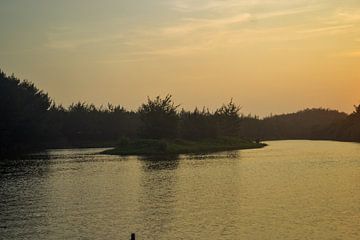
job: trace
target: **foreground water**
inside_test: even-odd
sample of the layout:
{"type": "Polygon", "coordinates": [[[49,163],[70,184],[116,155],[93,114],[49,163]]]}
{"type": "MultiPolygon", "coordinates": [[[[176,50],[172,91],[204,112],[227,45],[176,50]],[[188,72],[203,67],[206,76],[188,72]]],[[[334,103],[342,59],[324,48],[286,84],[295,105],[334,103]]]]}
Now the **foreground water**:
{"type": "Polygon", "coordinates": [[[162,239],[166,240],[179,239],[360,239],[360,144],[335,142],[289,141],[272,141],[267,148],[222,153],[199,156],[184,156],[155,159],[94,155],[99,149],[52,150],[47,152],[1,165],[0,172],[0,239],[129,239],[130,233],[135,231],[139,240],[162,239]]]}

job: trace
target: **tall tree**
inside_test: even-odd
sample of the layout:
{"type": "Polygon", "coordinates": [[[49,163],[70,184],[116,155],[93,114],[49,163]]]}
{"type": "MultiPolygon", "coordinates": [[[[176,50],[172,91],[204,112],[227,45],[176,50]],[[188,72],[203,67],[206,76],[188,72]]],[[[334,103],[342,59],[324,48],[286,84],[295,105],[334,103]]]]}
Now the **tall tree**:
{"type": "Polygon", "coordinates": [[[0,121],[0,154],[17,153],[30,149],[39,147],[45,139],[44,135],[46,126],[46,115],[51,105],[51,100],[47,94],[35,87],[35,85],[28,81],[21,81],[14,76],[7,76],[4,72],[0,71],[0,112],[1,116],[0,121]]]}
{"type": "Polygon", "coordinates": [[[139,117],[142,122],[142,126],[139,133],[141,137],[157,139],[166,138],[174,138],[177,136],[179,119],[178,118],[177,109],[179,106],[174,103],[172,99],[172,95],[167,94],[164,99],[158,96],[154,99],[148,98],[147,103],[142,104],[138,111],[139,117]]]}
{"type": "Polygon", "coordinates": [[[240,122],[240,113],[241,107],[233,102],[232,98],[229,103],[223,105],[218,109],[216,110],[215,115],[217,117],[218,121],[218,126],[219,134],[222,136],[238,136],[239,134],[240,122]]]}
{"type": "Polygon", "coordinates": [[[202,139],[213,138],[217,137],[217,124],[214,115],[204,108],[201,111],[196,108],[195,107],[194,111],[188,111],[182,110],[180,114],[180,137],[187,139],[202,139]]]}

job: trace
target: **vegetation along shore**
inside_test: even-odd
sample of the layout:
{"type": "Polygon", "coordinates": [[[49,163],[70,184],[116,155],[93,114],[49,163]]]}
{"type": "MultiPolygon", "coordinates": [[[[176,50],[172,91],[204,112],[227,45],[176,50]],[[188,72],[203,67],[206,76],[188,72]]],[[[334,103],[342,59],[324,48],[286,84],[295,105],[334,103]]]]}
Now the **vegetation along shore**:
{"type": "Polygon", "coordinates": [[[101,152],[105,154],[118,155],[151,155],[164,154],[168,155],[173,154],[194,154],[214,152],[236,150],[245,149],[260,148],[266,146],[266,144],[235,138],[215,138],[217,139],[196,140],[198,141],[190,140],[177,139],[171,140],[158,140],[144,139],[128,141],[124,141],[116,147],[112,149],[101,152]]]}
{"type": "Polygon", "coordinates": [[[55,103],[53,99],[45,92],[39,89],[30,81],[17,79],[14,75],[9,76],[0,70],[0,159],[4,159],[9,155],[16,155],[51,148],[106,147],[117,147],[108,153],[128,154],[175,153],[202,152],[261,147],[257,140],[307,139],[351,141],[360,142],[360,105],[355,106],[354,112],[349,114],[333,110],[321,108],[306,109],[295,113],[268,116],[263,118],[250,114],[246,115],[241,112],[241,107],[231,100],[213,111],[205,107],[186,110],[175,104],[171,95],[161,97],[149,98],[137,110],[128,110],[120,105],[97,106],[83,102],[74,103],[67,107],[55,103]]]}

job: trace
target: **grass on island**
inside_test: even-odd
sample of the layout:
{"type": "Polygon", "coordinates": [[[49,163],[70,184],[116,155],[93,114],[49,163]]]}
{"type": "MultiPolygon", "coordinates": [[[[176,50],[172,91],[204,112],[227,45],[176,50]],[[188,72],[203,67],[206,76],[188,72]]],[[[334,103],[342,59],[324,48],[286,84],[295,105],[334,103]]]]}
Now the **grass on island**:
{"type": "Polygon", "coordinates": [[[213,139],[194,141],[178,139],[174,140],[153,140],[149,139],[127,140],[123,140],[119,143],[117,147],[101,152],[105,154],[118,155],[147,155],[170,154],[190,154],[203,153],[225,151],[245,149],[260,148],[267,145],[263,143],[257,143],[250,141],[240,139],[236,138],[216,138],[218,139],[213,139]]]}

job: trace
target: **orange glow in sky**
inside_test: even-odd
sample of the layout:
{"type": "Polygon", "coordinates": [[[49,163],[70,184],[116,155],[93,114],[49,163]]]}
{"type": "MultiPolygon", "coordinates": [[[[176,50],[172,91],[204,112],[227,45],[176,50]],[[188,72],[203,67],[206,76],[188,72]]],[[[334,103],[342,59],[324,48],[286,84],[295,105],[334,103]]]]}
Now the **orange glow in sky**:
{"type": "Polygon", "coordinates": [[[102,104],[109,102],[122,105],[130,109],[135,109],[149,96],[172,93],[176,102],[189,109],[206,105],[212,109],[232,98],[243,107],[243,111],[263,116],[273,113],[291,112],[308,107],[328,107],[350,112],[353,105],[360,103],[360,2],[351,0],[338,1],[282,0],[189,0],[119,1],[113,0],[99,1],[95,0],[63,1],[23,1],[15,0],[0,3],[0,68],[7,73],[31,80],[40,88],[48,92],[57,102],[66,105],[78,100],[102,104]]]}

